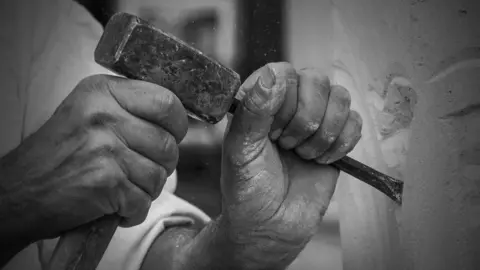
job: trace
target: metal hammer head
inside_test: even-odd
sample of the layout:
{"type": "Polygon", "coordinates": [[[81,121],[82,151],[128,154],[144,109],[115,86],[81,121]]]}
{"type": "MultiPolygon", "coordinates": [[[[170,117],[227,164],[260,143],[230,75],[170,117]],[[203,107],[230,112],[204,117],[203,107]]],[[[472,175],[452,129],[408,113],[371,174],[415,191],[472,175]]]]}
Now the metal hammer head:
{"type": "Polygon", "coordinates": [[[95,61],[99,64],[116,73],[131,79],[142,80],[158,84],[172,91],[180,99],[190,116],[214,124],[220,121],[228,111],[234,100],[235,95],[241,83],[239,75],[232,70],[205,55],[201,52],[175,37],[153,26],[147,22],[133,15],[125,13],[116,13],[108,22],[95,51],[95,61]]]}

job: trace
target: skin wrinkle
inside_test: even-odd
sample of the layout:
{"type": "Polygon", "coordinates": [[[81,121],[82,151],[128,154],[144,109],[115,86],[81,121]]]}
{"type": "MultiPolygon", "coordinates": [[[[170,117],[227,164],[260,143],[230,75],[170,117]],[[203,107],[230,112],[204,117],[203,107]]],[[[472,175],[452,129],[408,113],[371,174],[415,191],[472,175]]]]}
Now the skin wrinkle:
{"type": "Polygon", "coordinates": [[[278,117],[277,117],[272,125],[272,130],[274,130],[271,135],[271,138],[274,142],[280,138],[285,127],[288,127],[294,116],[297,109],[298,93],[297,89],[299,80],[297,71],[292,68],[287,70],[291,72],[287,72],[286,89],[285,98],[289,98],[290,102],[284,102],[281,107],[277,113],[278,117]],[[289,108],[285,106],[287,104],[294,107],[289,108]],[[294,75],[294,78],[289,77],[294,75]]]}
{"type": "Polygon", "coordinates": [[[348,114],[346,115],[350,107],[351,99],[349,92],[344,87],[333,85],[328,99],[336,102],[329,102],[322,120],[322,123],[317,131],[309,137],[307,138],[307,142],[305,142],[296,148],[295,151],[301,156],[306,159],[314,159],[319,157],[326,152],[337,139],[340,134],[339,133],[345,125],[347,120],[348,114]],[[334,112],[332,116],[332,111],[334,112]]]}
{"type": "Polygon", "coordinates": [[[318,129],[324,117],[324,113],[319,117],[315,119],[311,118],[312,114],[313,113],[308,113],[308,108],[307,110],[306,107],[302,110],[299,111],[304,113],[301,114],[307,113],[306,114],[308,115],[303,115],[298,118],[303,120],[304,121],[300,121],[301,127],[300,125],[300,129],[304,131],[305,134],[310,134],[300,138],[299,140],[302,141],[307,137],[308,137],[315,133],[318,129]]]}
{"type": "Polygon", "coordinates": [[[250,182],[253,178],[259,175],[262,171],[266,170],[262,165],[264,161],[263,158],[255,163],[259,163],[254,167],[258,167],[262,168],[258,171],[260,172],[252,173],[253,169],[247,167],[248,165],[252,166],[252,163],[256,161],[259,156],[255,157],[257,158],[251,160],[247,163],[238,167],[232,169],[236,170],[235,171],[235,176],[237,180],[238,178],[240,183],[250,182]]]}
{"type": "Polygon", "coordinates": [[[284,97],[285,88],[285,84],[283,83],[273,85],[272,88],[265,88],[262,84],[259,76],[254,86],[250,91],[253,91],[253,94],[249,95],[245,100],[243,104],[245,108],[255,115],[260,115],[264,112],[268,112],[271,116],[275,115],[278,110],[283,103],[284,97]],[[281,99],[272,97],[275,95],[280,95],[284,96],[281,99]],[[256,89],[260,89],[263,91],[256,91],[256,89]],[[272,104],[272,100],[276,102],[272,104]]]}
{"type": "Polygon", "coordinates": [[[303,96],[305,91],[300,91],[308,85],[302,86],[301,82],[298,87],[298,107],[296,112],[280,138],[280,142],[281,146],[287,149],[290,149],[296,146],[300,142],[314,135],[320,126],[325,116],[325,107],[321,113],[317,107],[309,106],[312,98],[325,106],[328,104],[330,92],[330,83],[327,77],[318,77],[316,73],[312,73],[316,69],[302,69],[300,73],[299,77],[306,77],[310,78],[314,88],[318,90],[313,92],[313,96],[303,96]],[[299,137],[299,132],[304,135],[299,137]]]}
{"type": "Polygon", "coordinates": [[[284,160],[282,158],[281,161],[283,170],[283,174],[287,177],[284,178],[284,187],[285,185],[286,187],[282,195],[282,200],[277,208],[267,220],[270,220],[279,215],[280,211],[284,212],[285,210],[285,206],[284,206],[287,199],[287,196],[285,196],[289,193],[291,186],[291,181],[288,180],[288,176],[287,167],[284,160]],[[286,182],[288,184],[286,185],[285,184],[286,182]]]}
{"type": "MultiPolygon", "coordinates": [[[[270,209],[272,205],[276,201],[272,199],[266,199],[262,201],[266,201],[269,203],[263,204],[260,208],[255,211],[259,215],[253,214],[251,215],[256,216],[265,216],[260,219],[257,218],[253,219],[260,223],[265,223],[266,221],[273,220],[276,216],[280,215],[280,213],[285,211],[285,202],[287,198],[286,194],[288,194],[290,186],[290,183],[288,180],[284,180],[289,184],[286,186],[284,182],[285,189],[283,189],[283,194],[281,194],[282,199],[275,208],[276,210],[269,215],[265,215],[264,209],[270,209]]],[[[254,182],[249,185],[256,186],[261,190],[264,190],[263,195],[272,194],[268,192],[274,187],[264,186],[258,187],[258,182],[254,182]],[[266,192],[264,189],[267,188],[266,192]]],[[[249,182],[259,176],[267,172],[265,168],[247,180],[249,182]]],[[[254,195],[245,191],[245,195],[242,197],[251,197],[254,195]]],[[[263,182],[269,182],[268,178],[275,177],[271,175],[263,182]]],[[[284,165],[283,168],[287,168],[284,165]]],[[[261,196],[263,194],[257,194],[261,196]]],[[[283,159],[282,162],[283,165],[283,159]]],[[[231,206],[234,207],[236,206],[231,206]]]]}
{"type": "MultiPolygon", "coordinates": [[[[257,185],[257,188],[259,183],[257,182],[252,183],[251,181],[255,179],[261,175],[267,172],[267,168],[261,168],[259,172],[252,176],[253,175],[247,171],[246,171],[241,168],[236,169],[238,170],[236,177],[240,179],[242,183],[250,183],[250,185],[255,186],[257,185]],[[247,174],[248,178],[246,179],[245,177],[247,174]]],[[[269,192],[273,187],[263,185],[260,187],[260,191],[261,190],[267,189],[266,190],[263,195],[269,194],[269,192]]],[[[258,163],[261,167],[264,162],[266,162],[262,159],[263,160],[257,160],[259,156],[248,163],[251,167],[253,162],[257,161],[255,162],[258,163]]],[[[269,179],[276,176],[270,175],[261,179],[268,179],[263,182],[269,182],[268,178],[269,179]]],[[[282,195],[283,196],[287,195],[288,190],[288,186],[284,191],[282,195]]],[[[264,147],[268,146],[268,142],[267,139],[263,141],[265,142],[264,147]]],[[[269,150],[264,149],[263,150],[258,153],[264,153],[269,150]]],[[[269,202],[273,203],[274,201],[270,198],[269,202]]],[[[267,208],[265,206],[271,206],[266,204],[263,208],[267,208]]],[[[252,169],[250,167],[249,170],[251,173],[252,169]]],[[[253,194],[249,194],[250,198],[253,194]]],[[[273,145],[270,144],[271,148],[273,145]]],[[[242,192],[245,193],[249,193],[247,192],[242,192]]],[[[284,186],[286,186],[285,184],[284,182],[284,186]]],[[[282,202],[279,203],[283,203],[283,200],[282,202]]],[[[274,150],[273,147],[272,150],[274,150]]],[[[285,168],[285,166],[282,167],[285,168]]],[[[270,218],[272,217],[267,217],[270,218]]]]}
{"type": "Polygon", "coordinates": [[[255,159],[261,155],[265,148],[267,144],[267,139],[265,138],[261,138],[260,140],[256,141],[248,141],[243,143],[248,145],[248,148],[242,148],[242,152],[241,153],[234,156],[230,156],[230,159],[233,164],[238,168],[243,167],[247,164],[251,163],[251,161],[255,159]],[[240,159],[237,157],[239,156],[243,157],[240,159]]]}

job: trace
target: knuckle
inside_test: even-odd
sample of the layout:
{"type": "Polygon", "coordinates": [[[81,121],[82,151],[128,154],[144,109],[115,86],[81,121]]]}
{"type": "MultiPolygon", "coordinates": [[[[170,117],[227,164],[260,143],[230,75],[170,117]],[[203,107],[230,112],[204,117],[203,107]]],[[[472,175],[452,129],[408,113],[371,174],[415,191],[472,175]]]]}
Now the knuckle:
{"type": "Polygon", "coordinates": [[[99,131],[91,131],[89,135],[88,142],[89,150],[90,148],[94,155],[100,156],[104,156],[109,157],[116,156],[122,150],[121,145],[118,140],[114,135],[109,132],[99,131]]]}
{"type": "Polygon", "coordinates": [[[325,144],[329,146],[333,144],[337,138],[338,136],[338,132],[337,134],[331,131],[327,130],[323,130],[320,134],[321,139],[325,144]]]}
{"type": "Polygon", "coordinates": [[[115,190],[117,190],[122,180],[126,177],[116,164],[114,160],[108,157],[104,156],[99,156],[93,160],[98,168],[96,175],[96,180],[97,178],[96,184],[101,188],[110,193],[115,190]]]}
{"type": "Polygon", "coordinates": [[[306,135],[304,136],[308,136],[316,132],[320,126],[320,122],[318,120],[314,119],[311,117],[307,118],[309,119],[304,119],[301,129],[302,129],[302,133],[306,135]]]}
{"type": "Polygon", "coordinates": [[[308,136],[314,133],[319,129],[323,116],[323,114],[316,111],[315,112],[306,108],[303,110],[299,110],[297,116],[299,129],[301,133],[306,135],[307,136],[308,136]]]}
{"type": "Polygon", "coordinates": [[[301,146],[296,148],[295,150],[296,152],[302,159],[309,160],[316,158],[318,155],[318,151],[312,146],[303,145],[301,146]]]}
{"type": "Polygon", "coordinates": [[[315,134],[320,127],[320,120],[315,118],[313,115],[305,112],[300,112],[294,117],[285,131],[281,135],[280,139],[280,143],[285,149],[289,149],[296,146],[312,135],[315,134]]]}
{"type": "Polygon", "coordinates": [[[81,86],[81,89],[88,92],[100,92],[112,89],[115,87],[116,82],[114,79],[115,77],[107,75],[101,74],[96,74],[83,78],[78,85],[81,86]]]}
{"type": "Polygon", "coordinates": [[[328,77],[320,70],[316,68],[306,68],[300,70],[299,74],[301,81],[308,81],[312,84],[318,89],[329,89],[330,87],[330,81],[328,77]]]}

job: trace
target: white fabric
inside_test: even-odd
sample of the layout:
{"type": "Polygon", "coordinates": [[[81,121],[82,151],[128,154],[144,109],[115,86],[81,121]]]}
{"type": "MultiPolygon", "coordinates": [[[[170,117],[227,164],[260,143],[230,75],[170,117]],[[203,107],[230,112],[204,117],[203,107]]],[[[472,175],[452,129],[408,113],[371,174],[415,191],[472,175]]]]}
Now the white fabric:
{"type": "MultiPolygon", "coordinates": [[[[95,63],[93,59],[93,52],[102,32],[102,28],[86,10],[74,1],[60,0],[19,0],[15,1],[0,1],[0,60],[0,80],[2,84],[0,96],[0,157],[21,143],[22,137],[27,136],[36,130],[49,118],[56,108],[82,78],[93,74],[110,73],[95,63]]],[[[176,172],[167,181],[164,191],[158,199],[153,202],[146,221],[141,225],[126,229],[122,228],[118,229],[98,269],[103,270],[135,270],[139,268],[148,249],[152,242],[164,229],[166,224],[174,225],[193,221],[188,216],[196,216],[198,220],[208,222],[209,218],[198,209],[173,195],[176,185],[176,172]]],[[[42,270],[41,261],[47,262],[56,243],[57,239],[42,242],[41,249],[33,244],[15,256],[4,269],[9,270],[42,270]]]]}
{"type": "MultiPolygon", "coordinates": [[[[149,248],[158,235],[167,227],[184,224],[190,224],[195,221],[190,217],[194,216],[196,219],[206,223],[210,220],[208,216],[198,209],[182,199],[179,198],[169,192],[164,191],[157,200],[153,202],[146,220],[141,224],[137,226],[129,228],[118,228],[97,269],[98,270],[136,270],[140,269],[144,258],[149,248]]],[[[36,245],[32,245],[20,253],[13,259],[9,263],[3,270],[45,270],[41,262],[47,263],[58,240],[58,239],[44,241],[43,252],[39,256],[39,251],[36,245]]]]}
{"type": "Polygon", "coordinates": [[[161,232],[167,227],[183,224],[191,223],[194,221],[189,216],[193,215],[205,223],[209,222],[209,217],[198,209],[185,201],[165,191],[152,205],[147,220],[138,226],[130,228],[120,228],[115,235],[99,266],[98,270],[135,270],[139,269],[148,250],[152,243],[161,232]]]}

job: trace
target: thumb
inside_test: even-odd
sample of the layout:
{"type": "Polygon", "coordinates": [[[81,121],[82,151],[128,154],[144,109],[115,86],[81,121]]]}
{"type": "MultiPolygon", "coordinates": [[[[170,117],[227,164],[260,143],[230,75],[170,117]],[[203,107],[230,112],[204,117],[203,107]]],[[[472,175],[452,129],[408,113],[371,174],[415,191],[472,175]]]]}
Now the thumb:
{"type": "Polygon", "coordinates": [[[283,103],[285,97],[286,87],[286,81],[283,75],[282,63],[274,63],[266,65],[259,69],[246,79],[240,88],[238,97],[241,99],[241,106],[238,106],[233,117],[228,125],[224,143],[224,149],[229,155],[235,159],[235,163],[239,163],[243,164],[251,160],[259,154],[268,139],[268,135],[275,115],[283,103]]]}

